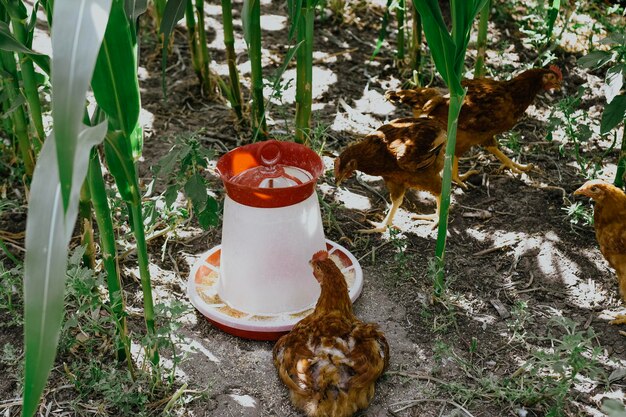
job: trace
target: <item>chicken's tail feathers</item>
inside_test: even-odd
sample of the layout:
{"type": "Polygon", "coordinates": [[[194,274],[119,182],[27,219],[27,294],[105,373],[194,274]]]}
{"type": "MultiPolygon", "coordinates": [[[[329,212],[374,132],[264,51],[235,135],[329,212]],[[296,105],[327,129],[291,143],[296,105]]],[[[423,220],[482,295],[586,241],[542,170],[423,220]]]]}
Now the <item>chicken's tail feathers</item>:
{"type": "Polygon", "coordinates": [[[438,99],[444,96],[439,88],[419,88],[412,90],[403,90],[387,91],[385,94],[385,98],[389,101],[395,104],[404,104],[409,106],[414,109],[420,109],[430,102],[433,102],[433,99],[437,99],[437,102],[441,101],[438,99]]]}

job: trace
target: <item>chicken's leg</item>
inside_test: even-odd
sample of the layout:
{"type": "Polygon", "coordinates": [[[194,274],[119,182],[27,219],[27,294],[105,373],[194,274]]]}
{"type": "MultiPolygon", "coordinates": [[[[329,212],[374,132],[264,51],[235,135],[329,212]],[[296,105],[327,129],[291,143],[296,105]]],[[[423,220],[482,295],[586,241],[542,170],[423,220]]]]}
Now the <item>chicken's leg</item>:
{"type": "Polygon", "coordinates": [[[363,229],[357,231],[363,233],[384,233],[390,225],[392,227],[393,219],[398,209],[403,201],[406,190],[405,186],[392,183],[387,183],[387,186],[390,192],[390,197],[392,205],[384,220],[380,223],[376,223],[372,222],[376,227],[373,229],[363,229]]]}
{"type": "Polygon", "coordinates": [[[452,176],[452,180],[458,185],[464,189],[467,189],[468,187],[464,182],[468,178],[473,175],[480,173],[480,171],[476,170],[470,170],[463,174],[464,175],[459,175],[458,170],[458,157],[454,155],[453,159],[452,176]]]}
{"type": "Polygon", "coordinates": [[[508,157],[496,146],[490,146],[485,148],[489,152],[496,156],[500,160],[502,164],[501,169],[506,168],[517,174],[521,174],[525,171],[530,171],[534,166],[531,164],[524,165],[516,163],[508,157]]]}
{"type": "Polygon", "coordinates": [[[609,322],[609,323],[613,325],[626,324],[626,315],[620,314],[621,315],[616,315],[616,318],[613,320],[609,322]]]}
{"type": "Polygon", "coordinates": [[[435,213],[427,215],[423,214],[415,214],[411,216],[412,219],[419,220],[429,220],[434,221],[438,223],[440,207],[441,200],[441,196],[437,194],[436,199],[436,209],[435,213]]]}

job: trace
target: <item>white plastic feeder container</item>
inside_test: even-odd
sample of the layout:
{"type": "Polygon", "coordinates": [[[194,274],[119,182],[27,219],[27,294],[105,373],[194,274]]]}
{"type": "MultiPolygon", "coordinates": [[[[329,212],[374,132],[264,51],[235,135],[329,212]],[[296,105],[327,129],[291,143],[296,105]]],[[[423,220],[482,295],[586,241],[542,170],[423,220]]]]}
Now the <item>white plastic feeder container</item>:
{"type": "Polygon", "coordinates": [[[357,260],[344,248],[325,239],[315,184],[323,169],[323,163],[317,154],[304,145],[273,140],[245,146],[232,150],[220,158],[217,167],[226,188],[221,245],[204,254],[192,269],[188,289],[191,302],[216,326],[235,335],[256,339],[272,340],[289,330],[298,321],[311,312],[320,294],[319,284],[313,276],[309,261],[314,253],[321,250],[328,250],[331,257],[344,272],[352,300],[357,298],[362,288],[362,272],[357,260]]]}

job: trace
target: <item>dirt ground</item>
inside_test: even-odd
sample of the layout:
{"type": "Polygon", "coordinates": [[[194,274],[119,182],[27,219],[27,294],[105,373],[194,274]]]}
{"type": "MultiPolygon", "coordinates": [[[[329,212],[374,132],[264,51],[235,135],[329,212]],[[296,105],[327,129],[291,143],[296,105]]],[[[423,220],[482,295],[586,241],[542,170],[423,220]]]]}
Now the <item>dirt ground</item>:
{"type": "MultiPolygon", "coordinates": [[[[559,143],[546,141],[546,119],[552,105],[588,81],[597,87],[599,78],[580,71],[575,65],[575,56],[557,49],[557,64],[565,73],[562,92],[541,94],[514,130],[519,131],[520,151],[507,153],[522,163],[531,163],[537,168],[523,176],[497,172],[499,162],[479,149],[463,158],[461,171],[475,166],[483,173],[470,179],[470,189],[453,188],[446,266],[449,291],[444,302],[432,304],[432,282],[427,266],[434,253],[436,234],[426,222],[410,220],[410,214],[434,211],[434,199],[422,192],[408,196],[396,218],[399,235],[359,235],[356,230],[368,226],[368,220],[382,220],[389,200],[381,180],[361,175],[336,188],[331,170],[319,181],[326,237],[344,245],[360,260],[366,285],[355,306],[356,314],[364,320],[378,323],[387,336],[391,350],[390,372],[379,381],[374,402],[361,416],[462,416],[449,393],[442,389],[439,381],[476,386],[475,375],[459,364],[457,357],[469,362],[485,376],[502,377],[514,374],[534,350],[550,345],[549,336],[562,337],[565,331],[550,320],[560,316],[573,320],[581,330],[593,329],[601,363],[607,373],[626,366],[626,338],[607,322],[623,308],[618,297],[616,277],[600,253],[591,226],[572,225],[563,209],[573,198],[571,194],[583,181],[570,157],[559,154],[559,143]],[[526,303],[523,325],[516,330],[520,302],[526,303]]],[[[330,19],[319,21],[316,30],[316,73],[321,84],[315,89],[314,123],[328,127],[324,159],[330,169],[333,154],[368,130],[396,117],[410,114],[408,109],[395,109],[381,98],[387,89],[400,86],[402,76],[393,59],[392,46],[385,46],[377,59],[369,60],[376,40],[380,8],[365,9],[357,20],[340,25],[330,19]]],[[[278,380],[271,359],[272,343],[243,340],[215,329],[196,311],[186,317],[181,331],[188,345],[196,348],[180,368],[180,379],[193,387],[208,387],[209,397],[191,402],[186,410],[189,416],[300,416],[289,402],[287,390],[278,380]]],[[[203,98],[189,62],[185,35],[181,28],[175,35],[175,52],[168,63],[168,102],[162,100],[159,56],[155,54],[155,39],[145,36],[141,51],[142,105],[151,124],[147,126],[141,174],[146,183],[151,179],[149,168],[167,153],[176,136],[193,133],[219,155],[247,140],[248,130],[236,123],[226,104],[203,98]]],[[[153,279],[157,299],[176,298],[186,302],[185,287],[190,267],[201,254],[221,241],[220,227],[204,232],[194,222],[179,229],[168,242],[168,256],[160,256],[165,237],[150,241],[153,279]]],[[[287,32],[286,10],[280,2],[263,1],[265,78],[280,66],[287,32]]],[[[510,23],[496,21],[490,28],[494,52],[508,35],[510,61],[488,58],[488,65],[498,79],[514,72],[537,54],[515,43],[510,23]]],[[[570,415],[601,416],[600,405],[604,395],[624,399],[625,380],[609,384],[591,383],[569,395],[570,415]]],[[[547,411],[539,407],[520,408],[482,398],[462,405],[474,416],[543,416],[547,411]]],[[[224,63],[219,5],[209,5],[209,40],[214,61],[224,63]]],[[[283,120],[292,120],[293,108],[286,91],[284,107],[276,105],[270,111],[276,132],[282,132],[283,120]]],[[[601,93],[592,93],[582,104],[591,117],[600,118],[601,93]]],[[[21,328],[0,334],[0,343],[21,343],[21,328]]],[[[16,398],[15,384],[0,384],[1,399],[16,398]]],[[[218,178],[211,169],[206,174],[219,198],[224,194],[218,178]]],[[[135,259],[126,261],[127,288],[134,293],[137,283],[129,278],[135,259]]],[[[240,65],[247,60],[240,35],[237,44],[240,65]]],[[[605,163],[615,163],[615,151],[605,163]]]]}

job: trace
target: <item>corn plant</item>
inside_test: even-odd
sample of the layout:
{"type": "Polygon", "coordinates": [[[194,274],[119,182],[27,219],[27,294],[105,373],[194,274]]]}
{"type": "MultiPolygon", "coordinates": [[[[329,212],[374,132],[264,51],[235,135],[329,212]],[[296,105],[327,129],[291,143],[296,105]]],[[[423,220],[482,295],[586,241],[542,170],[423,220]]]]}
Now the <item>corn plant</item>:
{"type": "Polygon", "coordinates": [[[244,38],[248,47],[248,53],[251,63],[251,76],[252,106],[251,117],[252,125],[255,130],[255,138],[259,135],[264,138],[267,131],[263,91],[263,78],[261,49],[260,4],[260,0],[244,0],[242,15],[244,38]]]}
{"type": "Polygon", "coordinates": [[[292,20],[292,31],[295,24],[296,38],[299,46],[296,52],[296,69],[297,73],[296,80],[296,133],[295,138],[297,142],[303,143],[308,135],[310,127],[312,100],[312,77],[315,9],[319,0],[299,0],[294,2],[290,2],[291,6],[290,8],[292,20]]]}
{"type": "Polygon", "coordinates": [[[449,33],[442,16],[437,0],[413,1],[413,4],[422,17],[425,33],[436,68],[446,83],[450,92],[450,100],[447,131],[448,135],[444,164],[441,198],[441,204],[435,257],[437,262],[435,285],[435,295],[440,296],[445,288],[444,275],[444,259],[446,243],[448,215],[450,202],[451,180],[451,171],[456,142],[456,135],[458,119],[465,95],[465,89],[461,86],[461,82],[464,65],[464,60],[473,21],[479,10],[483,8],[487,0],[450,0],[452,19],[452,31],[449,33]]]}
{"type": "Polygon", "coordinates": [[[62,23],[52,27],[52,45],[54,56],[52,63],[52,82],[54,86],[52,93],[54,126],[53,131],[44,144],[33,176],[26,229],[26,246],[24,288],[25,304],[24,308],[25,324],[25,368],[23,416],[34,416],[55,356],[63,312],[63,295],[69,242],[77,215],[79,191],[87,172],[90,148],[103,140],[107,129],[106,122],[93,127],[86,127],[81,123],[86,94],[100,45],[103,40],[112,0],[93,0],[78,7],[70,0],[55,0],[53,20],[62,23]]]}
{"type": "Polygon", "coordinates": [[[49,57],[30,50],[36,15],[39,3],[36,3],[30,17],[24,5],[18,0],[6,0],[0,3],[0,72],[2,76],[0,80],[0,107],[2,114],[4,129],[17,141],[19,150],[28,176],[32,175],[34,167],[34,162],[45,138],[42,120],[41,105],[38,94],[38,89],[41,84],[38,76],[35,72],[35,63],[44,73],[49,74],[50,70],[49,57]],[[28,130],[34,130],[32,136],[28,130]]]}
{"type": "Polygon", "coordinates": [[[242,99],[239,75],[236,64],[236,54],[234,48],[234,36],[232,16],[232,4],[231,0],[221,0],[224,34],[224,42],[226,50],[226,56],[229,73],[230,83],[228,91],[229,92],[228,97],[232,107],[240,121],[243,117],[242,104],[242,99]]]}
{"type": "Polygon", "coordinates": [[[200,83],[203,92],[209,96],[213,95],[215,91],[215,82],[210,70],[209,64],[210,60],[206,37],[204,9],[204,0],[196,0],[194,5],[191,0],[187,0],[186,5],[185,14],[188,32],[188,39],[190,47],[192,60],[192,65],[200,83]]]}
{"type": "MultiPolygon", "coordinates": [[[[600,134],[606,135],[621,124],[626,125],[626,93],[622,92],[626,77],[626,31],[614,32],[599,42],[607,46],[609,50],[596,50],[579,59],[578,64],[585,68],[599,68],[609,64],[606,74],[604,91],[607,103],[603,111],[600,127],[600,134]]],[[[623,129],[617,173],[614,182],[616,186],[623,188],[626,181],[625,177],[626,171],[626,136],[623,129]]]]}
{"type": "MultiPolygon", "coordinates": [[[[86,177],[99,228],[111,308],[119,331],[118,360],[127,357],[130,347],[126,336],[123,301],[112,224],[98,153],[91,149],[106,138],[104,151],[109,170],[115,178],[119,193],[130,209],[133,229],[136,240],[140,275],[144,297],[144,312],[148,334],[155,335],[154,312],[137,172],[135,161],[140,155],[142,144],[142,132],[138,122],[140,103],[136,61],[137,41],[135,19],[145,9],[144,4],[136,3],[134,8],[126,8],[123,0],[85,0],[79,8],[71,0],[56,0],[52,14],[52,45],[54,56],[52,63],[52,103],[53,131],[45,142],[34,172],[26,231],[26,252],[24,285],[25,301],[25,381],[23,415],[34,415],[54,359],[63,312],[63,294],[69,241],[77,215],[79,195],[86,177]],[[85,96],[90,83],[99,108],[93,116],[94,126],[85,126],[85,96]]],[[[148,353],[153,363],[159,363],[155,346],[150,346],[148,353]]]]}
{"type": "MultiPolygon", "coordinates": [[[[423,38],[422,35],[423,34],[421,17],[415,8],[411,8],[413,16],[412,21],[411,55],[411,61],[412,69],[418,85],[422,86],[422,76],[421,72],[422,62],[422,54],[421,47],[423,38]]],[[[411,0],[416,1],[418,0],[411,0]]]]}
{"type": "Polygon", "coordinates": [[[485,73],[484,62],[485,62],[487,38],[488,26],[491,4],[491,0],[488,0],[481,11],[477,39],[477,55],[474,70],[474,78],[484,77],[485,73]]]}

